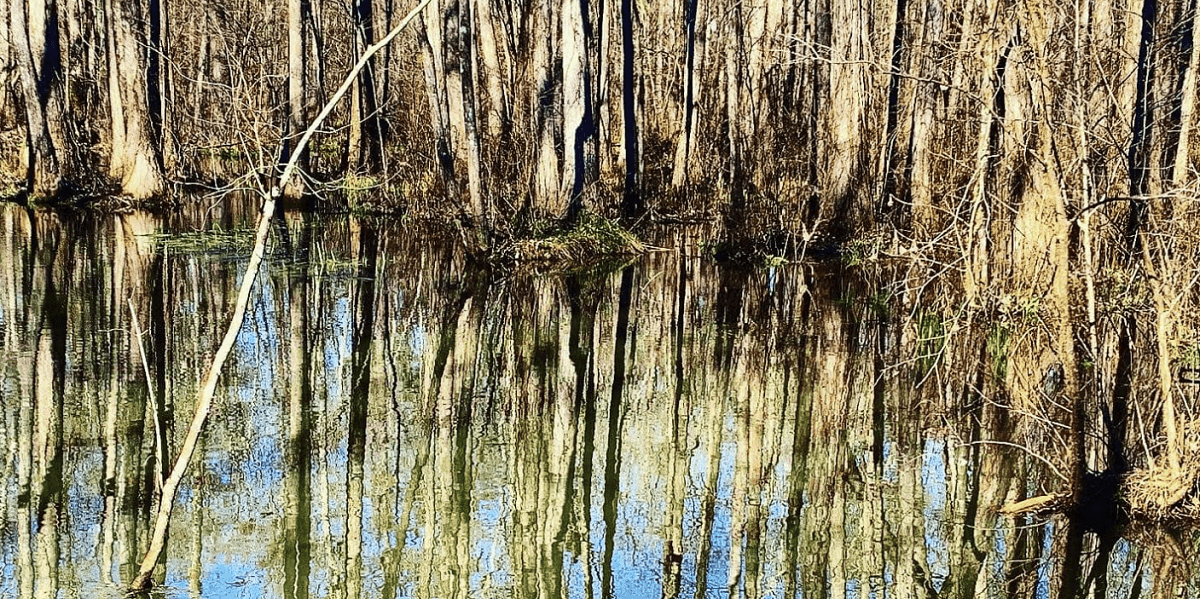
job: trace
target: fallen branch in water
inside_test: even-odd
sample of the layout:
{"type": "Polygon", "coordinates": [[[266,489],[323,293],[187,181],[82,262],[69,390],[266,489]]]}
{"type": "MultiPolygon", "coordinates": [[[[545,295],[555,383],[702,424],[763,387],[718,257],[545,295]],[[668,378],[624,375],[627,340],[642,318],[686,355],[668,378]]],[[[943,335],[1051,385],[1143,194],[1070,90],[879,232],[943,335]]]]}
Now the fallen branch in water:
{"type": "Polygon", "coordinates": [[[1071,496],[1067,494],[1058,493],[1038,496],[1011,503],[1004,506],[998,510],[1001,515],[1013,516],[1028,513],[1032,513],[1050,511],[1054,511],[1060,508],[1064,502],[1069,500],[1071,496]]]}
{"type": "Polygon", "coordinates": [[[264,201],[258,225],[253,252],[241,281],[233,315],[217,352],[211,364],[183,445],[168,478],[163,483],[151,543],[141,563],[139,572],[130,585],[131,590],[142,591],[153,587],[152,575],[165,547],[166,534],[178,487],[195,452],[198,440],[211,408],[221,370],[231,351],[242,326],[252,290],[265,252],[270,223],[284,186],[296,169],[299,158],[316,131],[351,87],[353,82],[372,56],[388,44],[429,4],[430,0],[422,0],[386,36],[366,49],[338,89],[307,129],[291,155],[277,182],[264,201]]]}

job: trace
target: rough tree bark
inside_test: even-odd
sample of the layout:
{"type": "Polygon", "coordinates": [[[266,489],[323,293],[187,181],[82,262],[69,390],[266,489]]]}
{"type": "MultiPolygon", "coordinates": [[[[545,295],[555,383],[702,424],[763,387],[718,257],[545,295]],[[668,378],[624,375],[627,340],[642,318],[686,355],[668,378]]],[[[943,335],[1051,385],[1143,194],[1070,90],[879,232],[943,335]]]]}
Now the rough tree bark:
{"type": "Polygon", "coordinates": [[[451,137],[447,101],[443,47],[443,38],[440,0],[431,0],[418,21],[418,38],[422,55],[422,64],[430,110],[430,119],[433,130],[434,146],[444,183],[452,194],[457,187],[455,180],[454,150],[451,137]]]}
{"type": "Polygon", "coordinates": [[[870,6],[861,4],[856,0],[830,0],[830,45],[828,103],[821,112],[828,139],[822,152],[823,173],[821,190],[832,212],[826,213],[844,225],[843,234],[861,225],[869,225],[871,219],[870,200],[856,193],[855,184],[867,179],[867,168],[865,138],[868,99],[871,90],[869,86],[869,42],[871,34],[870,6]]]}
{"type": "Polygon", "coordinates": [[[740,124],[742,117],[740,110],[745,74],[743,45],[744,29],[742,4],[738,3],[730,10],[726,23],[724,58],[725,116],[727,121],[728,163],[728,173],[731,195],[729,211],[727,222],[732,228],[739,228],[746,206],[746,200],[743,188],[744,180],[744,169],[743,160],[745,141],[743,137],[744,128],[740,124]]]}
{"type": "Polygon", "coordinates": [[[696,174],[694,156],[697,139],[701,86],[703,79],[703,58],[706,39],[701,0],[685,0],[684,27],[686,31],[683,88],[683,106],[682,125],[677,140],[672,172],[672,188],[681,189],[687,185],[696,174]]]}
{"type": "Polygon", "coordinates": [[[641,168],[640,159],[639,132],[636,113],[638,88],[635,64],[633,0],[621,0],[622,56],[622,116],[624,128],[624,149],[625,171],[622,211],[626,217],[635,217],[643,211],[643,205],[640,190],[640,176],[641,168]]]}
{"type": "MultiPolygon", "coordinates": [[[[306,15],[309,10],[308,0],[288,0],[287,16],[288,32],[288,87],[286,140],[283,145],[282,161],[285,162],[291,158],[292,146],[307,124],[305,100],[307,57],[306,46],[306,15]]],[[[299,196],[304,188],[298,175],[285,185],[285,194],[294,197],[299,196]]],[[[306,156],[301,156],[299,161],[301,171],[306,167],[306,156]]]]}
{"type": "Polygon", "coordinates": [[[529,91],[531,95],[532,127],[535,142],[532,181],[532,193],[535,211],[544,215],[562,213],[559,198],[560,171],[555,138],[562,117],[560,113],[561,105],[556,96],[561,91],[555,82],[554,55],[557,40],[556,31],[555,8],[558,0],[538,0],[533,4],[529,35],[533,46],[531,69],[534,83],[529,91]]]}
{"type": "Polygon", "coordinates": [[[586,185],[594,181],[593,173],[594,155],[589,156],[590,142],[595,133],[591,108],[590,68],[589,43],[586,25],[589,0],[566,0],[563,5],[561,17],[562,85],[562,103],[564,152],[562,174],[561,194],[569,199],[567,210],[567,218],[574,218],[582,212],[582,193],[586,185]]]}
{"type": "Polygon", "coordinates": [[[1197,68],[1200,63],[1200,44],[1197,44],[1196,29],[1200,24],[1197,18],[1200,14],[1200,5],[1193,3],[1190,29],[1187,33],[1187,44],[1191,46],[1190,56],[1184,67],[1184,75],[1182,79],[1182,94],[1179,113],[1179,130],[1172,174],[1172,181],[1175,186],[1183,185],[1188,174],[1190,163],[1189,158],[1190,154],[1191,130],[1193,126],[1197,91],[1197,68]]]}
{"type": "MultiPolygon", "coordinates": [[[[13,68],[12,61],[13,48],[12,43],[12,32],[10,12],[10,6],[11,0],[6,1],[0,1],[0,24],[9,23],[9,26],[0,26],[0,71],[6,74],[13,68]]],[[[11,91],[8,86],[0,86],[0,121],[11,122],[16,120],[13,110],[13,99],[11,91]]]]}
{"type": "Polygon", "coordinates": [[[58,74],[58,25],[53,0],[42,3],[23,0],[12,0],[9,5],[10,31],[16,62],[18,84],[25,109],[25,148],[22,156],[28,190],[35,197],[52,196],[58,191],[62,176],[60,155],[63,147],[57,147],[51,133],[51,127],[62,127],[61,116],[52,113],[49,106],[51,86],[57,88],[58,74]]]}
{"type": "Polygon", "coordinates": [[[453,32],[457,38],[457,69],[459,73],[460,87],[458,99],[460,103],[463,125],[463,136],[462,141],[464,164],[467,173],[470,214],[478,225],[476,231],[482,236],[485,232],[481,221],[485,217],[481,176],[481,161],[477,116],[477,106],[474,80],[474,58],[477,54],[472,30],[473,15],[471,7],[475,0],[457,0],[459,11],[454,17],[456,26],[453,32]]]}
{"type": "Polygon", "coordinates": [[[472,0],[475,7],[474,13],[478,27],[477,47],[482,65],[478,77],[483,83],[488,108],[484,113],[484,121],[488,138],[496,139],[500,136],[508,111],[505,106],[506,99],[501,82],[501,71],[498,41],[491,0],[472,0]]]}
{"type": "Polygon", "coordinates": [[[164,186],[159,146],[154,137],[154,128],[151,121],[150,104],[152,98],[157,98],[157,90],[152,91],[151,86],[156,86],[156,80],[148,77],[145,25],[148,21],[145,8],[139,0],[107,0],[109,4],[108,20],[110,43],[109,74],[110,107],[113,126],[113,143],[110,160],[110,176],[121,181],[121,192],[137,200],[145,200],[160,194],[164,186]]]}
{"type": "MultiPolygon", "coordinates": [[[[347,154],[347,168],[362,170],[369,173],[377,173],[384,167],[382,120],[376,92],[376,65],[374,60],[369,60],[359,74],[351,90],[351,114],[347,154]]],[[[356,58],[374,43],[375,34],[373,16],[373,0],[354,0],[355,41],[354,45],[356,58]]]]}

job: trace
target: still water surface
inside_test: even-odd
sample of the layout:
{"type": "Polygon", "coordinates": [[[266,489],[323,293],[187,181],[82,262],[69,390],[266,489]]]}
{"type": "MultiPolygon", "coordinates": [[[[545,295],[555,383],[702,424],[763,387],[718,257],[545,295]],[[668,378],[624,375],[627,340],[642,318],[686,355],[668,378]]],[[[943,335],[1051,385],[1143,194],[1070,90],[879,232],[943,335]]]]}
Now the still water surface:
{"type": "MultiPolygon", "coordinates": [[[[451,249],[387,224],[297,213],[283,217],[198,455],[181,490],[162,573],[168,597],[311,597],[771,597],[841,599],[901,597],[1197,596],[1198,582],[1186,557],[1150,543],[1084,532],[1062,520],[1010,520],[996,516],[995,507],[1045,488],[1035,461],[978,442],[1004,438],[1004,414],[936,377],[914,390],[920,370],[896,356],[906,334],[879,305],[887,286],[831,268],[723,269],[691,250],[654,253],[610,272],[495,274],[472,268],[451,249]]],[[[162,434],[173,455],[192,412],[197,387],[227,321],[249,244],[248,221],[234,209],[189,208],[168,217],[139,213],[104,217],[34,213],[8,205],[0,213],[0,445],[0,598],[120,596],[147,545],[160,460],[155,439],[162,434]],[[136,312],[150,375],[145,373],[130,312],[136,312]]],[[[667,231],[656,244],[695,247],[689,232],[667,231]]]]}

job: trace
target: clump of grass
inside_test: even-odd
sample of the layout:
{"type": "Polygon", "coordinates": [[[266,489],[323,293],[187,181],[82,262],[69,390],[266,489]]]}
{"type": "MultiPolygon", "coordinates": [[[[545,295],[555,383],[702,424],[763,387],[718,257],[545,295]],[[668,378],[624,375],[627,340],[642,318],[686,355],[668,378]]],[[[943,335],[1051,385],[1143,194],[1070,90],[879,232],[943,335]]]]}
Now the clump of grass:
{"type": "Polygon", "coordinates": [[[229,230],[213,229],[212,230],[165,234],[159,233],[146,235],[157,245],[169,253],[182,254],[209,254],[242,255],[249,253],[253,246],[255,231],[251,229],[233,229],[229,230]]]}
{"type": "Polygon", "coordinates": [[[644,253],[645,247],[634,235],[615,222],[596,215],[584,215],[572,225],[538,226],[534,228],[534,237],[517,241],[513,249],[517,259],[527,261],[549,261],[576,264],[588,262],[600,257],[629,256],[644,253]]]}
{"type": "Polygon", "coordinates": [[[385,211],[382,201],[383,196],[392,188],[375,176],[351,173],[333,184],[332,191],[344,200],[346,209],[352,214],[366,215],[385,211]]]}

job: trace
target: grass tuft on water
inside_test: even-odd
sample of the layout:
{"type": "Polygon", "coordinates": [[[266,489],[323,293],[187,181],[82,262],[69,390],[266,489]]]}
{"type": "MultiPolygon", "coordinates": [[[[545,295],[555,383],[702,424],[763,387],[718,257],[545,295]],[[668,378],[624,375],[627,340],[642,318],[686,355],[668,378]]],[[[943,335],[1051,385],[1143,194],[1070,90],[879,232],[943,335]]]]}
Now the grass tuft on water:
{"type": "Polygon", "coordinates": [[[161,248],[170,253],[179,254],[217,254],[240,255],[248,254],[253,246],[255,231],[250,229],[234,229],[228,230],[212,229],[212,230],[177,233],[153,234],[145,235],[161,248]]]}
{"type": "Polygon", "coordinates": [[[514,243],[512,251],[518,261],[537,261],[570,264],[581,264],[616,256],[632,256],[644,253],[647,249],[635,236],[616,222],[597,215],[584,215],[572,226],[555,225],[536,232],[533,238],[519,240],[514,243]]]}

